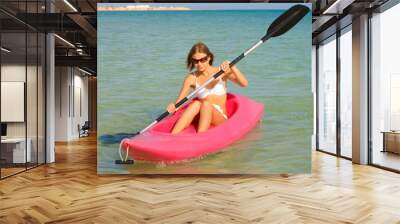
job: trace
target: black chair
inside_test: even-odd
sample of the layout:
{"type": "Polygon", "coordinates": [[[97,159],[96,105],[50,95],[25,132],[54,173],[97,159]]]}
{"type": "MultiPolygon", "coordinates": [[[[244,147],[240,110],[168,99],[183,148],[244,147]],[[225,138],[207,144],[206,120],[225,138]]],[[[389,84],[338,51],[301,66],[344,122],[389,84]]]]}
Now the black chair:
{"type": "Polygon", "coordinates": [[[87,137],[89,134],[90,124],[89,126],[89,121],[85,121],[84,125],[82,126],[81,127],[78,123],[79,138],[83,137],[87,137]]]}

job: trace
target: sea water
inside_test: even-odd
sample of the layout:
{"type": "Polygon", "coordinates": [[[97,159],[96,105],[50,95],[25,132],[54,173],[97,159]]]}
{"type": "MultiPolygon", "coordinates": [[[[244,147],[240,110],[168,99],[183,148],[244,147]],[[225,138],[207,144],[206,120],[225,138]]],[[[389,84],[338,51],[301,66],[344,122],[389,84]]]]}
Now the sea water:
{"type": "MultiPolygon", "coordinates": [[[[214,67],[226,60],[232,60],[259,40],[265,34],[267,27],[284,11],[276,10],[224,10],[211,11],[162,11],[98,12],[98,136],[123,132],[135,132],[147,126],[164,111],[168,103],[176,99],[184,78],[187,74],[186,63],[187,54],[193,44],[200,41],[205,43],[215,55],[214,67]]],[[[311,170],[311,137],[313,129],[313,96],[311,90],[311,16],[310,14],[286,34],[269,40],[236,65],[244,73],[249,81],[248,88],[242,88],[232,83],[227,84],[229,92],[242,94],[264,104],[265,108],[262,122],[244,138],[228,147],[224,151],[188,162],[169,165],[152,164],[139,162],[132,165],[115,165],[114,160],[119,159],[118,144],[109,145],[98,142],[98,174],[121,173],[143,174],[150,173],[241,173],[263,174],[282,173],[305,173],[311,170]]]]}

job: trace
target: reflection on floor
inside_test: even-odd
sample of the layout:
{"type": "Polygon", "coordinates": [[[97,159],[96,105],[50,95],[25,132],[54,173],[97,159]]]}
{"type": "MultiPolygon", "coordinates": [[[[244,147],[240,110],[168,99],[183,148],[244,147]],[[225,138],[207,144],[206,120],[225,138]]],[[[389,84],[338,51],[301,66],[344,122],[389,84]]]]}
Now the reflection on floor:
{"type": "Polygon", "coordinates": [[[400,155],[395,153],[389,152],[387,152],[375,151],[373,155],[373,164],[374,164],[386,167],[400,171],[400,155]]]}
{"type": "Polygon", "coordinates": [[[23,162],[23,164],[3,163],[1,165],[1,178],[4,178],[18,173],[37,166],[37,164],[35,163],[27,163],[26,166],[23,162]]]}
{"type": "Polygon", "coordinates": [[[3,178],[17,173],[25,170],[25,167],[21,168],[1,168],[1,178],[3,178]]]}

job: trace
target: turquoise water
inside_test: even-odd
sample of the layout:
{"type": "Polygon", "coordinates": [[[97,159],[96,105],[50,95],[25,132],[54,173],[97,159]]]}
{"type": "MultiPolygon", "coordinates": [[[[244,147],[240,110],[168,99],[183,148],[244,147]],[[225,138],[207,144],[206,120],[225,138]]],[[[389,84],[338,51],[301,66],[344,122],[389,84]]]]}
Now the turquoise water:
{"type": "MultiPolygon", "coordinates": [[[[129,12],[98,12],[98,135],[126,132],[133,133],[145,127],[164,111],[167,104],[176,98],[186,72],[185,61],[188,51],[194,43],[201,41],[207,44],[215,56],[215,66],[226,60],[232,60],[259,40],[265,33],[267,26],[284,11],[262,10],[237,10],[235,11],[189,11],[173,12],[169,11],[129,12]]],[[[154,173],[244,173],[261,174],[284,173],[310,173],[311,163],[311,144],[313,109],[311,86],[311,15],[309,14],[295,27],[283,36],[271,39],[236,65],[248,78],[249,86],[245,89],[231,83],[227,84],[229,91],[247,96],[266,105],[262,123],[241,140],[228,147],[222,152],[189,162],[171,165],[140,163],[124,166],[114,164],[114,160],[119,158],[117,145],[108,145],[98,142],[98,173],[104,174],[113,173],[135,174],[154,173]]]]}

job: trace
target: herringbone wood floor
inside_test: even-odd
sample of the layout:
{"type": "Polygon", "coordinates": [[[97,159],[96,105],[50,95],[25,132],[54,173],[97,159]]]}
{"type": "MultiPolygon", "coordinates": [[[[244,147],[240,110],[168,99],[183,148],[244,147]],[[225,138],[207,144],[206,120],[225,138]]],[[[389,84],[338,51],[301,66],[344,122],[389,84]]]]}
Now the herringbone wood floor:
{"type": "Polygon", "coordinates": [[[0,181],[0,223],[172,223],[375,223],[400,223],[400,175],[368,166],[351,165],[351,162],[318,152],[313,152],[313,171],[311,175],[279,176],[251,176],[245,175],[233,176],[96,176],[96,143],[94,137],[67,144],[57,144],[56,155],[57,163],[40,167],[7,179],[0,181]]]}

